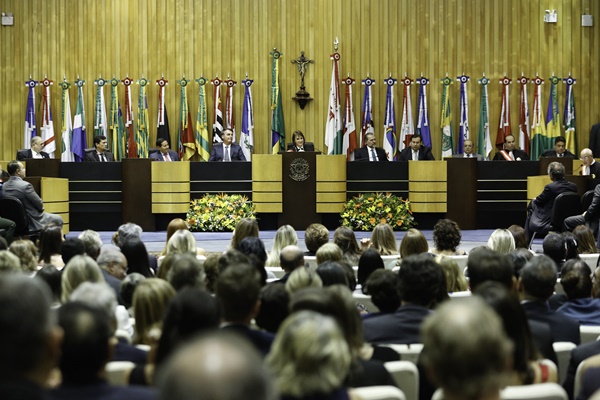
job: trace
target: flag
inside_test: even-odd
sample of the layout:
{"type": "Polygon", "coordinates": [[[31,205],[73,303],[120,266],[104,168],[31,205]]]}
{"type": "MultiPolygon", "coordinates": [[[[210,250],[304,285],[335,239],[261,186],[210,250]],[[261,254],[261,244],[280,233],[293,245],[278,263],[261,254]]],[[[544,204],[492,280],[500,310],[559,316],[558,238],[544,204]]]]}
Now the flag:
{"type": "Polygon", "coordinates": [[[510,115],[509,102],[509,85],[511,84],[512,80],[504,75],[504,78],[499,81],[503,85],[502,90],[502,98],[499,125],[498,131],[496,139],[496,147],[499,149],[503,149],[505,137],[511,135],[510,115]]]}
{"type": "Polygon", "coordinates": [[[23,147],[28,150],[31,146],[31,138],[37,135],[36,127],[35,104],[35,94],[34,89],[39,83],[30,78],[30,80],[25,82],[25,85],[29,87],[28,100],[26,110],[24,130],[24,143],[23,147]]]}
{"type": "Polygon", "coordinates": [[[225,111],[226,113],[225,126],[232,131],[233,135],[233,142],[236,142],[235,123],[234,117],[233,98],[233,87],[238,83],[230,79],[223,82],[227,85],[226,96],[226,100],[225,111]]]}
{"type": "Polygon", "coordinates": [[[65,79],[59,85],[62,90],[61,102],[62,108],[62,115],[61,138],[62,144],[61,157],[61,161],[66,162],[73,162],[75,159],[72,149],[72,139],[73,131],[71,111],[70,107],[69,88],[71,86],[65,79]]]}
{"type": "Polygon", "coordinates": [[[521,85],[520,113],[519,122],[520,135],[519,136],[519,147],[529,155],[530,155],[530,145],[529,122],[529,112],[527,90],[526,86],[530,79],[522,75],[518,80],[521,85]]]}
{"type": "Polygon", "coordinates": [[[205,85],[208,81],[207,79],[201,77],[195,80],[199,85],[199,100],[196,124],[195,141],[196,149],[201,161],[208,161],[210,157],[210,139],[208,131],[208,123],[206,98],[205,85]]]}
{"type": "Polygon", "coordinates": [[[220,91],[220,86],[223,82],[217,77],[210,82],[214,85],[213,93],[214,105],[214,112],[213,135],[213,143],[221,143],[222,141],[223,121],[220,91]]]}
{"type": "Polygon", "coordinates": [[[480,114],[478,130],[478,152],[485,159],[489,159],[492,148],[489,126],[489,110],[487,84],[491,81],[484,75],[478,82],[481,86],[480,114]]]}
{"type": "Polygon", "coordinates": [[[242,126],[240,140],[240,145],[247,161],[251,161],[251,156],[253,152],[254,145],[253,138],[254,121],[252,96],[251,91],[251,86],[254,81],[247,78],[241,82],[245,88],[242,116],[242,126]]]}
{"type": "Polygon", "coordinates": [[[346,86],[344,122],[344,128],[342,150],[342,154],[346,154],[348,161],[354,161],[354,152],[357,148],[357,138],[352,99],[352,86],[356,81],[349,76],[342,81],[346,86]]]}
{"type": "MultiPolygon", "coordinates": [[[[559,106],[557,90],[557,86],[561,79],[553,75],[553,76],[549,78],[551,83],[550,93],[546,116],[546,137],[544,146],[542,150],[553,148],[555,138],[561,135],[561,130],[559,106]]],[[[541,154],[541,153],[536,155],[536,160],[541,154]]]]}
{"type": "Polygon", "coordinates": [[[110,107],[109,134],[112,140],[112,151],[115,161],[119,161],[126,157],[127,153],[126,152],[125,127],[124,127],[121,109],[118,98],[117,87],[120,82],[118,79],[114,78],[110,81],[111,85],[111,103],[110,107]]]}
{"type": "Polygon", "coordinates": [[[196,149],[195,136],[193,130],[190,109],[189,111],[187,96],[187,86],[190,81],[184,77],[176,82],[181,86],[180,95],[180,121],[178,135],[179,156],[182,161],[190,161],[196,153],[196,149]]]}
{"type": "Polygon", "coordinates": [[[78,78],[74,83],[78,90],[78,96],[75,114],[73,122],[72,149],[76,162],[83,162],[85,157],[85,151],[87,144],[85,121],[85,114],[83,90],[83,86],[86,82],[78,78]]]}
{"type": "Polygon", "coordinates": [[[148,125],[149,121],[148,106],[146,87],[149,83],[149,81],[143,77],[136,82],[139,86],[138,107],[138,125],[135,137],[136,144],[139,158],[148,158],[149,138],[148,125]]]}
{"type": "Polygon", "coordinates": [[[460,122],[458,142],[457,149],[457,154],[464,154],[464,142],[470,139],[470,134],[468,122],[468,103],[467,88],[467,84],[470,79],[470,77],[463,74],[463,75],[457,77],[457,79],[460,83],[460,122]]]}
{"type": "Polygon", "coordinates": [[[570,76],[562,80],[567,85],[566,90],[566,95],[563,118],[565,130],[566,147],[572,154],[578,154],[576,138],[576,122],[575,105],[573,91],[573,86],[576,82],[576,79],[570,76]]]}
{"type": "Polygon", "coordinates": [[[325,144],[330,155],[342,154],[343,134],[342,126],[340,93],[339,72],[339,65],[340,55],[336,52],[329,57],[333,60],[329,100],[328,115],[326,123],[325,140],[325,144]]]}
{"type": "Polygon", "coordinates": [[[138,158],[138,153],[137,144],[135,139],[134,128],[134,117],[132,107],[133,109],[131,94],[131,86],[134,82],[128,76],[121,81],[125,87],[125,124],[127,140],[127,148],[126,152],[127,158],[138,158]]]}
{"type": "Polygon", "coordinates": [[[272,154],[276,154],[280,151],[283,151],[285,147],[285,128],[279,80],[279,60],[282,55],[275,47],[270,54],[272,58],[272,77],[270,103],[272,112],[271,129],[271,144],[272,154]]]}
{"type": "Polygon", "coordinates": [[[442,98],[441,119],[442,141],[442,157],[451,157],[453,148],[453,132],[451,122],[451,112],[449,94],[449,85],[453,83],[451,79],[446,76],[446,78],[442,79],[443,89],[442,98]]]}
{"type": "Polygon", "coordinates": [[[372,103],[372,95],[371,86],[375,84],[375,80],[368,77],[362,81],[362,85],[365,85],[365,89],[364,93],[362,106],[361,127],[361,134],[357,142],[357,147],[362,147],[365,135],[368,133],[374,134],[373,118],[372,103]]]}
{"type": "Polygon", "coordinates": [[[43,89],[42,112],[42,116],[41,133],[44,144],[44,151],[48,153],[50,158],[54,158],[54,153],[56,149],[56,145],[54,129],[51,110],[51,106],[50,87],[54,82],[45,77],[41,82],[43,89]]]}
{"type": "Polygon", "coordinates": [[[169,80],[165,80],[163,75],[160,79],[155,82],[158,86],[158,107],[157,130],[157,139],[162,138],[168,141],[170,148],[171,146],[170,130],[169,128],[168,117],[165,99],[165,90],[169,80]]]}
{"type": "Polygon", "coordinates": [[[396,128],[394,104],[393,86],[397,83],[397,79],[390,77],[383,82],[387,85],[385,114],[384,127],[384,137],[383,148],[385,151],[389,161],[397,161],[397,141],[396,128]]]}
{"type": "Polygon", "coordinates": [[[533,80],[535,87],[531,128],[532,135],[531,140],[531,150],[530,159],[535,160],[547,149],[547,142],[545,120],[541,102],[542,100],[542,91],[541,86],[545,81],[538,76],[533,80]]]}
{"type": "Polygon", "coordinates": [[[426,91],[426,87],[429,83],[429,79],[424,77],[420,77],[417,81],[420,86],[419,98],[418,103],[418,115],[416,132],[421,136],[424,146],[431,148],[432,144],[431,142],[430,123],[428,113],[427,98],[426,91]]]}
{"type": "Polygon", "coordinates": [[[109,82],[100,77],[99,79],[94,81],[95,85],[97,85],[96,94],[95,106],[94,123],[94,137],[100,135],[107,137],[107,143],[109,150],[111,147],[111,142],[110,138],[108,134],[108,123],[105,103],[104,96],[104,86],[109,82]]]}
{"type": "Polygon", "coordinates": [[[404,87],[403,96],[403,109],[401,125],[401,129],[400,140],[398,141],[397,152],[398,153],[405,148],[409,146],[412,137],[415,133],[414,123],[412,113],[412,106],[410,94],[410,85],[412,85],[414,81],[407,77],[405,77],[402,82],[404,87]]]}

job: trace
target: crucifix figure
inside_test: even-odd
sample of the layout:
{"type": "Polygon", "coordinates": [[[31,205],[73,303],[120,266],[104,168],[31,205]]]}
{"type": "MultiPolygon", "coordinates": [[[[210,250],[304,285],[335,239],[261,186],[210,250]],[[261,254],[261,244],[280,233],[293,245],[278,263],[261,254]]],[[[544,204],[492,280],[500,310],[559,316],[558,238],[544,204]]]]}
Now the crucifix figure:
{"type": "Polygon", "coordinates": [[[301,77],[301,89],[305,88],[304,81],[306,70],[308,66],[308,64],[313,63],[314,63],[314,60],[311,60],[305,57],[304,51],[301,51],[301,56],[296,59],[291,60],[292,63],[297,64],[298,69],[301,77]]]}

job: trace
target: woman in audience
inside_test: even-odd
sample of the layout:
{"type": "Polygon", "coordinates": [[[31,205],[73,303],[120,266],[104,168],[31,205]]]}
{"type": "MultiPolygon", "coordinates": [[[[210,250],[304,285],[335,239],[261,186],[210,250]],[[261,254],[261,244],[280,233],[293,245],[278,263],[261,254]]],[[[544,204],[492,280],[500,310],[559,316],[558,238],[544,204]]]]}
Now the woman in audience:
{"type": "Polygon", "coordinates": [[[422,232],[414,228],[410,228],[406,233],[404,237],[402,238],[399,250],[400,254],[402,258],[412,255],[416,255],[428,252],[429,248],[428,242],[422,232]]]}
{"type": "Polygon", "coordinates": [[[102,272],[95,260],[86,255],[77,255],[72,258],[62,271],[61,284],[61,299],[62,303],[66,303],[68,301],[71,294],[78,286],[84,282],[105,282],[102,272]]]}
{"type": "Polygon", "coordinates": [[[156,278],[147,278],[138,284],[133,297],[133,305],[135,320],[134,343],[151,345],[156,342],[155,332],[151,332],[153,328],[160,328],[163,317],[170,300],[175,296],[175,291],[169,282],[156,278]]]}
{"type": "Polygon", "coordinates": [[[332,261],[328,261],[323,263],[318,266],[316,272],[320,277],[324,287],[330,286],[336,284],[340,284],[348,287],[348,281],[345,273],[343,268],[340,263],[332,261]]]}
{"type": "Polygon", "coordinates": [[[192,233],[188,230],[184,229],[180,229],[175,232],[171,237],[167,243],[167,255],[173,253],[181,254],[186,253],[192,254],[194,256],[198,254],[197,244],[195,238],[192,233]]]}
{"type": "Polygon", "coordinates": [[[519,279],[521,270],[525,265],[525,264],[533,258],[533,253],[525,248],[517,248],[508,255],[513,260],[514,274],[515,279],[519,279]]]}
{"type": "Polygon", "coordinates": [[[515,241],[513,236],[509,230],[505,229],[496,229],[491,235],[488,241],[487,246],[491,249],[501,254],[508,254],[515,250],[515,241]]]}
{"type": "Polygon", "coordinates": [[[450,293],[464,291],[468,290],[468,284],[460,268],[456,262],[449,257],[443,256],[438,256],[434,259],[441,267],[444,273],[446,282],[447,292],[450,293]]]}
{"type": "Polygon", "coordinates": [[[160,255],[161,256],[165,256],[167,252],[167,244],[169,240],[176,231],[181,230],[190,230],[187,224],[184,219],[179,218],[175,218],[170,221],[167,227],[167,234],[166,238],[165,245],[160,255]]]}
{"type": "Polygon", "coordinates": [[[218,279],[219,273],[219,259],[220,255],[212,253],[208,255],[206,260],[203,266],[205,271],[206,277],[206,288],[210,293],[214,294],[216,289],[216,283],[218,279]]]}
{"type": "Polygon", "coordinates": [[[396,311],[401,304],[401,301],[399,292],[398,275],[390,270],[382,269],[378,269],[369,276],[363,288],[364,293],[371,296],[371,300],[375,306],[379,309],[380,313],[370,313],[362,317],[366,318],[383,313],[392,313],[396,311]]]}
{"type": "Polygon", "coordinates": [[[39,265],[46,264],[50,264],[55,265],[58,269],[62,269],[64,266],[60,250],[63,239],[62,228],[55,225],[51,224],[46,226],[41,230],[38,242],[39,257],[38,262],[39,265]]]}
{"type": "Polygon", "coordinates": [[[562,232],[562,235],[565,241],[566,251],[565,260],[575,259],[579,259],[578,244],[577,239],[572,232],[562,232]]]}
{"type": "Polygon", "coordinates": [[[326,243],[319,248],[316,253],[316,258],[317,266],[325,262],[330,261],[341,262],[343,257],[342,251],[336,244],[332,243],[326,243]]]}
{"type": "Polygon", "coordinates": [[[518,225],[511,225],[507,230],[512,234],[515,242],[515,247],[516,249],[523,248],[527,249],[529,248],[524,228],[518,225]]]}
{"type": "Polygon", "coordinates": [[[333,238],[333,242],[342,250],[343,256],[343,260],[349,264],[350,266],[354,266],[358,265],[358,262],[361,255],[361,251],[359,246],[355,235],[352,229],[344,226],[340,226],[335,230],[333,238]]]}
{"type": "Polygon", "coordinates": [[[381,256],[394,255],[398,255],[396,241],[393,230],[389,224],[385,223],[380,223],[373,229],[370,241],[370,246],[378,251],[381,256]]]}
{"type": "Polygon", "coordinates": [[[146,277],[153,277],[154,274],[150,267],[148,253],[143,242],[137,239],[129,239],[122,243],[121,247],[121,251],[127,260],[127,269],[128,273],[139,273],[146,277]]]}
{"type": "Polygon", "coordinates": [[[18,257],[20,261],[21,266],[21,270],[25,273],[31,276],[35,275],[36,271],[38,270],[37,265],[37,249],[34,243],[29,240],[14,240],[9,247],[9,251],[18,257]]]}
{"type": "Polygon", "coordinates": [[[261,277],[262,285],[266,285],[267,279],[276,279],[275,275],[271,272],[267,273],[265,267],[265,263],[267,259],[267,255],[264,244],[260,238],[256,237],[246,237],[239,242],[237,250],[247,257],[251,265],[257,269],[261,277]]]}
{"type": "Polygon", "coordinates": [[[381,257],[378,252],[374,249],[368,249],[363,252],[360,258],[358,263],[357,280],[359,285],[364,289],[365,283],[371,274],[376,270],[385,268],[384,263],[381,257]]]}
{"type": "Polygon", "coordinates": [[[257,326],[266,331],[276,334],[280,326],[289,314],[289,300],[290,296],[286,290],[285,284],[278,282],[274,282],[262,287],[260,294],[261,304],[260,309],[255,318],[257,326]]]}
{"type": "Polygon", "coordinates": [[[285,288],[290,296],[296,292],[306,288],[319,288],[323,287],[323,283],[320,277],[316,272],[311,270],[307,268],[297,268],[293,270],[285,284],[285,288]]]}
{"type": "Polygon", "coordinates": [[[280,399],[285,400],[317,399],[322,400],[334,400],[349,399],[348,390],[344,385],[344,381],[350,370],[351,358],[348,346],[340,329],[333,318],[321,314],[313,311],[301,311],[293,314],[285,320],[277,334],[271,351],[266,360],[267,367],[271,370],[275,379],[275,386],[280,394],[280,399]]]}
{"type": "Polygon", "coordinates": [[[592,230],[585,225],[581,225],[576,227],[573,231],[573,233],[577,239],[578,246],[578,250],[579,254],[592,254],[599,253],[600,251],[596,246],[596,242],[592,230]]]}
{"type": "Polygon", "coordinates": [[[50,264],[46,264],[36,273],[35,278],[43,280],[48,285],[51,290],[53,298],[52,305],[53,308],[59,307],[61,303],[60,301],[61,297],[61,272],[54,266],[50,264]]]}
{"type": "Polygon", "coordinates": [[[237,224],[233,233],[233,236],[229,247],[236,250],[238,246],[242,239],[246,237],[259,237],[259,228],[256,219],[250,218],[242,218],[237,224]]]}
{"type": "Polygon", "coordinates": [[[466,255],[465,251],[457,249],[461,241],[462,236],[458,225],[456,222],[449,219],[441,219],[434,225],[433,236],[434,248],[431,252],[437,255],[444,255],[448,256],[461,255],[466,255]]]}
{"type": "Polygon", "coordinates": [[[133,295],[139,283],[147,278],[138,273],[127,274],[123,280],[120,285],[120,296],[123,301],[123,305],[127,308],[131,316],[133,316],[133,295]]]}
{"type": "Polygon", "coordinates": [[[289,245],[297,245],[298,240],[296,232],[292,226],[288,225],[282,225],[277,231],[275,235],[274,242],[271,251],[268,256],[265,266],[270,267],[275,267],[280,265],[280,253],[283,248],[289,245]]]}

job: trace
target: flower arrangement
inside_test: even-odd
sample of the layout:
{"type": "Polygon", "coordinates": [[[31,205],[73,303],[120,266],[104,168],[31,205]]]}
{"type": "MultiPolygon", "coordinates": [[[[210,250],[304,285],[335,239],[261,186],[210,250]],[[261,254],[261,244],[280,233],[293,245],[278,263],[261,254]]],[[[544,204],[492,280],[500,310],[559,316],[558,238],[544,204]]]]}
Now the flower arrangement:
{"type": "Polygon", "coordinates": [[[395,230],[407,230],[415,225],[414,218],[410,209],[410,205],[409,201],[388,193],[366,193],[353,198],[347,202],[341,214],[341,224],[355,230],[371,231],[378,223],[387,223],[395,230]]]}
{"type": "Polygon", "coordinates": [[[212,232],[225,231],[233,231],[238,222],[244,218],[255,218],[256,214],[254,206],[246,196],[234,194],[232,195],[222,193],[220,194],[206,194],[202,197],[191,201],[189,209],[186,216],[186,221],[189,226],[191,231],[208,231],[212,232]]]}

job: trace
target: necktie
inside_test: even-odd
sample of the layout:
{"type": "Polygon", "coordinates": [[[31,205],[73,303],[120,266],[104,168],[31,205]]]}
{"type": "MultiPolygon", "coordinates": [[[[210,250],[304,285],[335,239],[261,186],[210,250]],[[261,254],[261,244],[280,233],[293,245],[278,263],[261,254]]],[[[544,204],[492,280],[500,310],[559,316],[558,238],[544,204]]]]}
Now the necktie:
{"type": "Polygon", "coordinates": [[[168,153],[167,153],[164,155],[165,161],[171,161],[171,160],[168,153]]]}
{"type": "Polygon", "coordinates": [[[104,154],[102,154],[104,153],[100,154],[100,157],[102,162],[106,162],[106,158],[104,154]]]}
{"type": "Polygon", "coordinates": [[[414,151],[412,151],[412,160],[417,161],[418,161],[418,152],[414,151]]]}
{"type": "Polygon", "coordinates": [[[230,162],[231,160],[229,150],[229,146],[225,146],[225,150],[224,159],[225,162],[230,162]]]}
{"type": "Polygon", "coordinates": [[[563,157],[563,153],[562,153],[558,155],[559,158],[563,157]]]}
{"type": "Polygon", "coordinates": [[[371,154],[372,160],[370,161],[377,161],[377,157],[375,152],[373,147],[372,149],[371,147],[371,154]]]}

